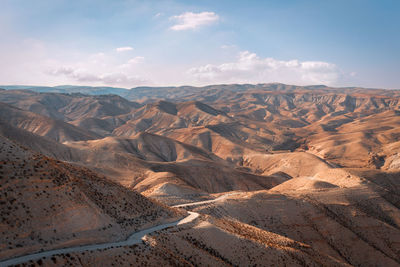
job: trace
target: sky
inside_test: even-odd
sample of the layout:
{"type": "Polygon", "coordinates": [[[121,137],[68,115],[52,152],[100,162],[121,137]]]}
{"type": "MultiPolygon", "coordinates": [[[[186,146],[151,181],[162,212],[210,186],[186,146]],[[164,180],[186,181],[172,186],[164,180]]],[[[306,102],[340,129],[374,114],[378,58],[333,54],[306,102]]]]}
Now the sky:
{"type": "Polygon", "coordinates": [[[400,0],[267,0],[261,1],[209,0],[145,0],[0,0],[0,85],[43,85],[50,86],[66,84],[73,85],[110,86],[128,88],[139,86],[203,85],[227,83],[263,83],[276,82],[300,85],[323,84],[331,86],[358,86],[374,88],[400,88],[400,0]]]}

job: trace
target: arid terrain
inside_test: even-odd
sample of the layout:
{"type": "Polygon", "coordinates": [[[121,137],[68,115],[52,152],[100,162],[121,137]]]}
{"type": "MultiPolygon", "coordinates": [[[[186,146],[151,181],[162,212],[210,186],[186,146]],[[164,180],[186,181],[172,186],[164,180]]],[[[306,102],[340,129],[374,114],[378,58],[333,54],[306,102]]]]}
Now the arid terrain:
{"type": "Polygon", "coordinates": [[[211,85],[204,87],[138,87],[130,90],[108,87],[4,87],[0,93],[0,266],[12,265],[11,259],[36,254],[37,258],[24,263],[40,266],[208,266],[400,266],[400,90],[353,88],[334,88],[321,85],[299,86],[272,83],[256,84],[211,85]],[[130,244],[122,243],[131,235],[155,227],[137,242],[130,244]],[[71,247],[70,252],[53,253],[42,257],[40,253],[71,247]],[[78,247],[104,244],[102,249],[78,249],[78,247]]]}

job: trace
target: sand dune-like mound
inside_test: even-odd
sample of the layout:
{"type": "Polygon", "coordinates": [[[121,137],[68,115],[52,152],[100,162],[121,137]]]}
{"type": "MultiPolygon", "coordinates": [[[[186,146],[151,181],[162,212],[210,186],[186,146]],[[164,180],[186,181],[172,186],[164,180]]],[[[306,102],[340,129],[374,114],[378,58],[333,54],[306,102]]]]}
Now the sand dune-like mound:
{"type": "Polygon", "coordinates": [[[267,175],[278,172],[283,172],[288,174],[293,177],[308,176],[313,176],[318,173],[333,168],[333,166],[322,159],[316,156],[309,153],[303,152],[298,152],[288,153],[282,152],[284,153],[264,154],[257,154],[255,153],[244,156],[244,160],[243,165],[255,169],[259,173],[267,175]]]}
{"type": "Polygon", "coordinates": [[[136,190],[140,190],[142,194],[148,197],[159,200],[161,202],[171,205],[180,204],[188,202],[193,202],[193,200],[205,200],[212,199],[210,194],[200,189],[190,185],[173,173],[167,172],[153,172],[149,171],[147,174],[147,178],[143,181],[138,183],[135,187],[136,190]]]}
{"type": "MultiPolygon", "coordinates": [[[[182,162],[160,163],[152,163],[148,165],[153,172],[168,172],[173,174],[188,185],[194,188],[210,193],[216,193],[237,190],[250,190],[269,189],[291,178],[280,176],[262,176],[249,173],[234,169],[229,166],[220,164],[214,162],[199,160],[189,160],[182,162]]],[[[146,184],[146,180],[134,186],[140,190],[140,186],[146,184]]]]}
{"type": "Polygon", "coordinates": [[[338,187],[338,186],[325,181],[317,180],[316,178],[312,177],[301,177],[297,178],[294,178],[287,181],[281,184],[276,186],[269,191],[272,192],[276,192],[292,190],[324,190],[338,187]]]}

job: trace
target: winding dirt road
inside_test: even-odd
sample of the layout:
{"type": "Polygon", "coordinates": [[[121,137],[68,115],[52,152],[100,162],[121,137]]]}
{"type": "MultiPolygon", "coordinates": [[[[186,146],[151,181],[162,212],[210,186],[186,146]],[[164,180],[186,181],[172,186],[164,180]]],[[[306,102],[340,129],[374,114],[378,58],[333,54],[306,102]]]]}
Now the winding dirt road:
{"type": "Polygon", "coordinates": [[[224,199],[228,197],[229,196],[240,194],[239,192],[234,192],[236,193],[229,193],[222,195],[215,199],[203,201],[197,202],[195,202],[183,204],[172,206],[178,208],[184,207],[193,206],[199,205],[206,204],[219,201],[224,199]]]}
{"type": "MultiPolygon", "coordinates": [[[[192,222],[199,216],[199,213],[193,212],[188,211],[189,215],[186,217],[177,221],[173,222],[152,227],[132,234],[127,239],[123,241],[106,243],[100,244],[96,244],[58,249],[51,250],[27,255],[9,259],[0,262],[0,267],[20,264],[32,260],[37,260],[44,257],[49,257],[57,254],[61,254],[94,250],[101,249],[116,248],[114,247],[128,246],[136,244],[141,243],[144,236],[153,232],[162,230],[167,228],[192,222]]],[[[238,194],[236,193],[228,193],[215,199],[211,200],[189,203],[179,205],[171,206],[178,208],[183,207],[200,205],[219,201],[231,195],[238,194]]]]}

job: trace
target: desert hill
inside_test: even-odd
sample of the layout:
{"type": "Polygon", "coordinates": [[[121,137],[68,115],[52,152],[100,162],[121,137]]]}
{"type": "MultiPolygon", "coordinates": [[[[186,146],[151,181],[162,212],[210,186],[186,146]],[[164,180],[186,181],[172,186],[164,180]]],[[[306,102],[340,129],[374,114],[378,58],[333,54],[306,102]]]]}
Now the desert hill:
{"type": "Polygon", "coordinates": [[[77,142],[65,142],[67,147],[81,152],[80,164],[84,164],[104,173],[115,180],[148,196],[175,202],[198,197],[209,197],[208,194],[236,190],[257,190],[270,188],[288,179],[285,175],[260,176],[249,173],[247,169],[243,170],[238,169],[230,163],[205,150],[175,140],[149,133],[141,133],[132,138],[108,137],[103,139],[77,142]]]}
{"type": "Polygon", "coordinates": [[[23,129],[15,127],[3,121],[0,121],[0,135],[10,140],[11,141],[21,145],[26,148],[52,158],[56,158],[63,161],[74,162],[79,162],[85,159],[86,152],[82,151],[78,151],[75,149],[64,145],[52,139],[38,135],[23,129]]]}
{"type": "Polygon", "coordinates": [[[145,132],[141,132],[136,135],[129,138],[119,137],[107,137],[103,139],[73,142],[67,142],[66,145],[70,147],[78,148],[82,150],[89,150],[93,152],[101,154],[111,150],[114,153],[120,153],[131,154],[143,160],[152,161],[166,162],[187,160],[195,158],[200,159],[206,159],[216,161],[220,160],[216,156],[197,147],[193,146],[162,136],[145,132]]]}
{"type": "Polygon", "coordinates": [[[209,193],[223,192],[233,190],[257,190],[270,188],[288,179],[285,175],[270,176],[253,175],[246,169],[240,170],[230,163],[203,149],[150,133],[141,133],[134,137],[129,138],[115,137],[107,137],[103,139],[83,141],[58,143],[52,140],[3,123],[0,126],[0,133],[16,142],[21,143],[33,150],[55,158],[88,167],[107,176],[113,180],[152,197],[161,198],[165,201],[177,202],[195,198],[210,198],[209,193]]]}
{"type": "Polygon", "coordinates": [[[286,237],[233,220],[223,219],[216,219],[209,216],[205,216],[190,224],[156,234],[147,236],[143,244],[127,247],[114,248],[104,251],[95,251],[91,253],[72,253],[68,255],[57,255],[50,259],[46,258],[39,261],[44,265],[60,264],[65,265],[71,264],[75,266],[89,266],[101,264],[109,265],[116,264],[120,266],[130,266],[134,264],[142,266],[152,266],[160,264],[167,266],[240,266],[244,265],[263,266],[350,266],[349,264],[339,261],[332,257],[318,252],[314,248],[286,237]]]}
{"type": "Polygon", "coordinates": [[[61,120],[54,119],[41,115],[14,107],[0,102],[0,121],[21,129],[52,139],[59,142],[62,142],[70,140],[86,140],[99,138],[99,135],[74,126],[61,120]]]}
{"type": "Polygon", "coordinates": [[[98,86],[78,86],[68,85],[52,86],[54,87],[48,86],[42,86],[20,85],[0,85],[0,88],[8,90],[26,90],[43,93],[60,93],[64,94],[73,93],[78,93],[90,95],[105,95],[112,94],[119,95],[123,96],[128,93],[128,89],[123,88],[98,86]]]}
{"type": "MultiPolygon", "coordinates": [[[[383,190],[373,184],[361,184],[345,187],[340,187],[332,183],[314,178],[304,177],[289,180],[268,191],[252,192],[231,196],[223,202],[206,205],[195,210],[202,213],[206,213],[219,218],[233,218],[261,229],[269,231],[308,245],[320,253],[328,255],[342,262],[353,266],[366,265],[380,265],[397,266],[400,261],[400,252],[397,243],[400,233],[400,213],[398,205],[394,206],[398,199],[397,193],[392,199],[388,199],[383,190]],[[359,253],[360,250],[367,253],[359,253]]],[[[329,181],[334,182],[335,178],[329,181]]]]}
{"type": "Polygon", "coordinates": [[[132,113],[132,119],[128,121],[123,125],[117,128],[112,133],[119,136],[130,136],[142,131],[159,132],[161,131],[166,132],[170,129],[176,129],[192,127],[204,125],[211,125],[222,122],[228,122],[233,120],[223,112],[215,109],[201,102],[193,102],[175,103],[164,101],[159,101],[152,104],[148,104],[132,113]]]}
{"type": "Polygon", "coordinates": [[[109,135],[113,129],[126,122],[130,118],[129,114],[134,110],[142,106],[137,103],[129,101],[117,95],[98,95],[94,96],[79,94],[40,93],[27,90],[4,90],[0,92],[0,102],[6,103],[16,107],[58,120],[60,120],[89,130],[102,136],[109,135]]]}
{"type": "Polygon", "coordinates": [[[80,94],[67,94],[45,93],[39,93],[27,90],[6,90],[0,92],[0,101],[20,108],[26,110],[57,119],[62,119],[66,121],[72,121],[76,119],[81,119],[89,117],[110,116],[114,116],[130,112],[132,109],[140,107],[140,105],[136,103],[128,101],[121,97],[114,95],[107,95],[91,96],[80,94]]]}
{"type": "Polygon", "coordinates": [[[1,173],[5,177],[1,189],[11,203],[3,202],[4,223],[0,225],[4,244],[3,257],[60,246],[120,239],[132,230],[166,220],[183,213],[162,206],[159,202],[198,212],[200,216],[191,223],[156,232],[145,237],[143,244],[84,253],[74,253],[41,260],[42,264],[98,265],[103,263],[120,265],[141,264],[239,266],[253,264],[313,266],[400,266],[399,238],[400,220],[399,170],[400,166],[400,91],[358,88],[333,88],[321,85],[301,86],[278,84],[240,85],[216,85],[201,87],[142,87],[122,92],[126,96],[41,93],[25,90],[0,90],[0,125],[0,134],[3,142],[1,173]],[[35,214],[34,223],[30,225],[27,218],[35,214]],[[23,214],[20,210],[28,208],[33,211],[23,214]],[[26,233],[28,227],[34,229],[34,233],[26,233]],[[158,200],[153,202],[144,197],[158,200]]]}
{"type": "Polygon", "coordinates": [[[0,135],[0,164],[1,185],[0,190],[1,198],[0,213],[2,214],[0,227],[2,248],[0,257],[5,258],[29,252],[78,244],[119,240],[138,229],[173,219],[181,215],[174,211],[149,200],[139,194],[120,185],[112,182],[87,169],[64,163],[33,152],[11,141],[0,135]]]}
{"type": "Polygon", "coordinates": [[[228,84],[212,85],[201,87],[186,86],[174,87],[137,87],[132,89],[122,96],[130,100],[144,102],[142,101],[151,102],[161,99],[172,101],[186,101],[190,99],[198,101],[211,102],[220,99],[226,99],[231,96],[252,90],[265,91],[280,92],[284,91],[289,93],[301,91],[324,92],[340,93],[345,94],[359,93],[364,94],[366,90],[369,94],[374,95],[380,94],[388,96],[399,96],[400,91],[398,90],[368,89],[357,87],[351,87],[337,88],[321,85],[303,86],[289,85],[278,83],[269,83],[267,84],[228,84]]]}
{"type": "Polygon", "coordinates": [[[398,110],[390,110],[367,116],[358,119],[352,120],[342,125],[337,126],[334,131],[327,133],[325,130],[308,137],[307,142],[310,149],[314,153],[330,161],[338,164],[342,166],[353,167],[365,167],[382,168],[380,167],[391,168],[390,162],[385,164],[385,159],[395,157],[399,146],[398,142],[400,134],[400,114],[398,110]]]}
{"type": "Polygon", "coordinates": [[[312,154],[305,152],[295,152],[289,153],[285,153],[267,154],[253,154],[245,156],[244,159],[243,165],[252,169],[256,172],[262,174],[267,175],[279,172],[283,172],[293,177],[313,176],[320,172],[329,170],[335,168],[335,166],[312,154]]]}
{"type": "MultiPolygon", "coordinates": [[[[128,137],[134,136],[143,131],[164,136],[205,149],[224,159],[240,164],[247,155],[257,152],[280,150],[292,150],[310,148],[311,152],[323,158],[330,159],[336,164],[349,167],[380,167],[384,165],[381,157],[386,157],[395,162],[397,156],[390,154],[388,148],[381,152],[380,141],[371,133],[365,136],[365,129],[387,115],[393,119],[378,131],[389,132],[385,142],[389,145],[394,142],[395,131],[388,128],[395,122],[399,108],[399,93],[395,90],[388,90],[353,88],[332,88],[320,86],[307,86],[303,87],[278,84],[265,84],[263,85],[235,85],[213,86],[201,88],[184,87],[180,88],[159,88],[154,90],[161,93],[182,92],[182,98],[172,98],[174,102],[161,100],[141,106],[117,96],[98,96],[37,93],[28,91],[4,90],[0,93],[0,100],[27,110],[34,110],[52,117],[60,118],[66,122],[102,137],[114,135],[128,137]],[[198,98],[209,91],[218,92],[218,97],[203,99],[198,98]],[[347,134],[343,129],[352,128],[355,124],[364,134],[354,132],[347,134]],[[339,162],[340,157],[353,164],[339,162]],[[339,140],[345,136],[341,133],[346,133],[347,140],[339,140]],[[347,148],[348,144],[355,144],[352,149],[347,148]],[[352,140],[361,140],[358,145],[352,140]],[[184,97],[186,90],[191,93],[184,97]]],[[[152,88],[139,88],[144,93],[152,88]]]]}

